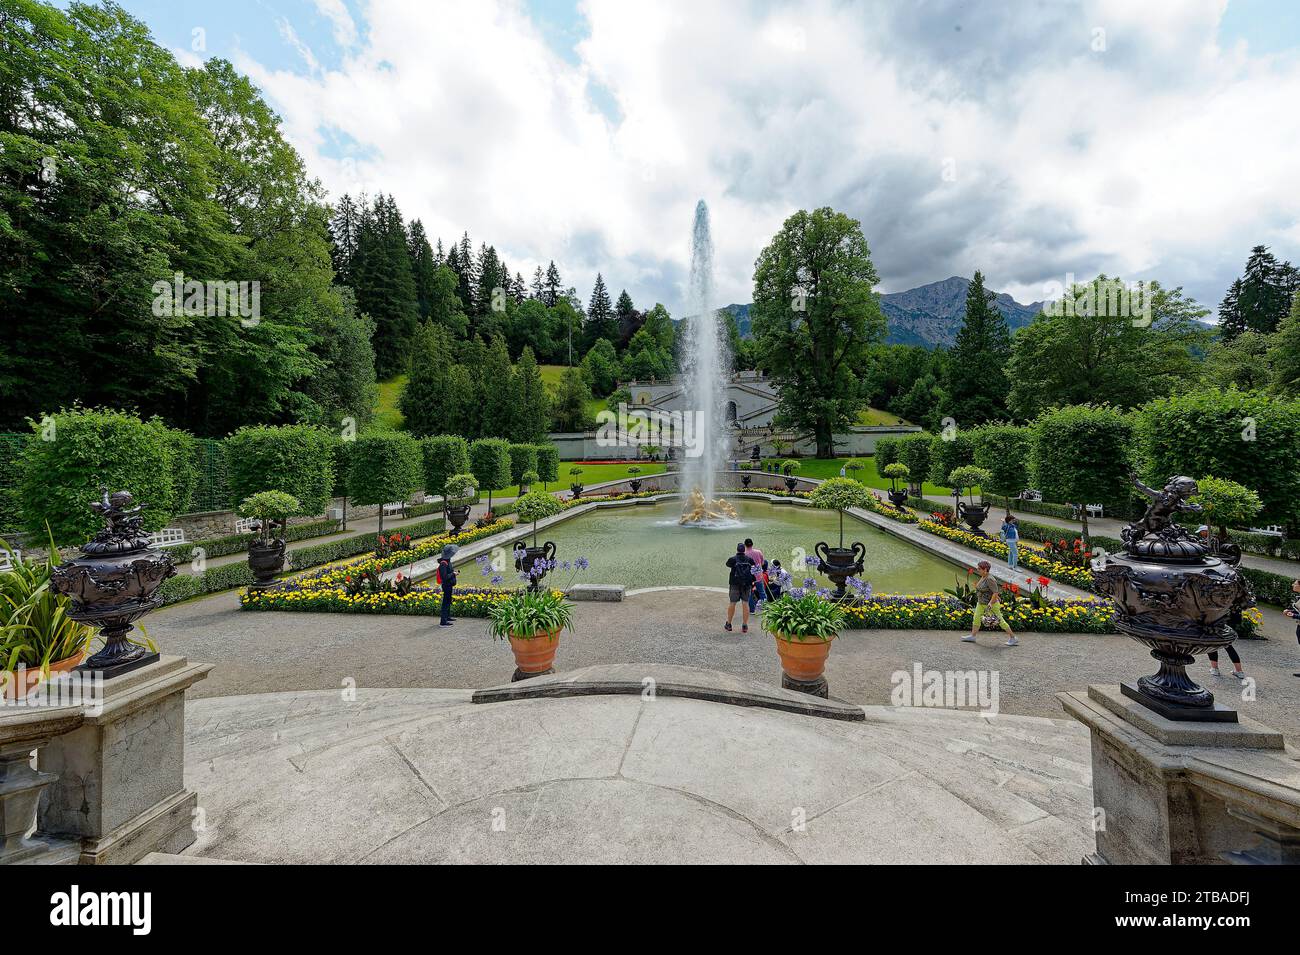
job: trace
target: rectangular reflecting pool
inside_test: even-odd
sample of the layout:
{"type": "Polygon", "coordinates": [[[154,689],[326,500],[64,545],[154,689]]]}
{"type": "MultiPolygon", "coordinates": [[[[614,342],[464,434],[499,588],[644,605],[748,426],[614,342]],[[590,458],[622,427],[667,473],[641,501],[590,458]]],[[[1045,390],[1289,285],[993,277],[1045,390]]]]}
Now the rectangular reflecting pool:
{"type": "MultiPolygon", "coordinates": [[[[559,561],[587,557],[591,567],[574,578],[575,583],[621,584],[628,589],[678,585],[727,587],[728,572],[725,562],[740,541],[751,537],[769,562],[778,559],[797,581],[813,575],[822,586],[830,582],[821,574],[808,574],[800,565],[820,540],[834,546],[838,543],[839,514],[796,505],[775,505],[762,500],[729,499],[739,514],[736,526],[713,528],[678,526],[681,507],[679,499],[648,505],[601,508],[539,532],[538,542],[554,541],[559,561]]],[[[912,593],[938,591],[953,586],[955,576],[965,571],[847,515],[844,521],[845,544],[860,540],[866,547],[863,576],[878,593],[912,593]]],[[[520,532],[531,543],[531,526],[519,525],[520,532]]],[[[553,579],[558,583],[568,580],[568,572],[557,571],[553,579]]]]}

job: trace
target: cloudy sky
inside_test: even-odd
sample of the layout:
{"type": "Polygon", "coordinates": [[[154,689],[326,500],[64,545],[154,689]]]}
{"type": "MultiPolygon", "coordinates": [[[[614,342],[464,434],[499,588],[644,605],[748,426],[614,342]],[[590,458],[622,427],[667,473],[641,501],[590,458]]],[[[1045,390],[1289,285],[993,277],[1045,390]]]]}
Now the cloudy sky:
{"type": "Polygon", "coordinates": [[[991,285],[1025,302],[1041,298],[1045,283],[1099,272],[1179,284],[1213,308],[1255,244],[1270,244],[1281,257],[1300,260],[1300,7],[1292,0],[1121,0],[989,2],[743,2],[739,0],[475,0],[449,4],[429,0],[124,0],[183,59],[226,56],[257,82],[283,118],[287,135],[331,193],[391,190],[408,217],[422,217],[431,236],[489,241],[524,276],[552,257],[585,300],[597,270],[644,308],[658,300],[680,315],[693,206],[702,197],[712,206],[721,302],[750,301],[753,259],[785,218],[795,209],[829,205],[860,219],[886,292],[983,269],[991,285]]]}

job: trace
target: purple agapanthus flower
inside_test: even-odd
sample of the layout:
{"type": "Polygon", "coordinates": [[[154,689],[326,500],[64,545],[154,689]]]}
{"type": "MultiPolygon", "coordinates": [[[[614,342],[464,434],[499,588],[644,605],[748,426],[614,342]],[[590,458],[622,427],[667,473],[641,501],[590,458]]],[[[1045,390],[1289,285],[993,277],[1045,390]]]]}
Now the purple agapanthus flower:
{"type": "Polygon", "coordinates": [[[590,567],[589,560],[585,557],[579,557],[575,559],[574,564],[575,569],[580,570],[585,570],[590,567]]]}
{"type": "Polygon", "coordinates": [[[491,577],[490,583],[496,586],[500,585],[505,581],[502,575],[496,574],[491,577]]]}
{"type": "Polygon", "coordinates": [[[803,580],[803,588],[816,588],[817,582],[813,577],[808,577],[803,580]]]}

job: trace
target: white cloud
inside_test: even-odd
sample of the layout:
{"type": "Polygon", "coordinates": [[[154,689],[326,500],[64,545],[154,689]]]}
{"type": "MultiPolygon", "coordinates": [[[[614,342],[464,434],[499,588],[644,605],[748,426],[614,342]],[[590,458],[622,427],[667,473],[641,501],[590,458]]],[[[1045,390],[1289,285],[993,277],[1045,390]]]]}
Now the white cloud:
{"type": "Polygon", "coordinates": [[[591,28],[573,63],[553,50],[518,1],[433,4],[419,0],[373,0],[363,9],[364,37],[340,0],[315,0],[345,51],[337,66],[292,73],[241,60],[284,117],[287,132],[331,192],[391,190],[408,217],[422,217],[431,236],[489,241],[524,276],[551,257],[585,298],[597,268],[644,307],[656,300],[681,308],[693,204],[703,196],[712,206],[720,298],[748,302],[753,259],[787,214],[801,207],[832,205],[861,219],[886,290],[980,270],[1023,301],[1040,297],[1042,282],[1100,270],[1183,285],[1213,306],[1253,244],[1278,242],[1280,253],[1296,258],[1300,194],[1294,187],[1294,147],[1300,139],[1300,61],[1295,57],[1252,58],[1242,45],[1222,50],[1215,41],[1223,0],[1135,4],[1118,0],[1001,9],[939,3],[920,8],[886,3],[640,3],[588,0],[582,8],[591,28]],[[355,163],[329,158],[332,129],[348,134],[364,151],[355,163]],[[592,91],[598,83],[618,107],[615,120],[601,112],[592,91]],[[945,159],[957,178],[944,180],[945,159]]]}

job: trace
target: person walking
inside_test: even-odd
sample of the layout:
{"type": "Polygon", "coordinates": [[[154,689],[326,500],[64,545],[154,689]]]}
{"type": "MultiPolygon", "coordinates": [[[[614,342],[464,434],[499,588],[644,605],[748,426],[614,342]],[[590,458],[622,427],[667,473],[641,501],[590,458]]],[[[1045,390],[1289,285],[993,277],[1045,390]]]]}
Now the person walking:
{"type": "Polygon", "coordinates": [[[1000,602],[1000,584],[991,574],[991,565],[987,560],[978,562],[977,568],[980,578],[975,588],[977,600],[970,634],[961,638],[963,642],[975,642],[985,613],[992,613],[1008,637],[1005,645],[1009,647],[1017,646],[1019,641],[1003,615],[1000,602]]]}
{"type": "Polygon", "coordinates": [[[742,617],[742,633],[748,633],[748,623],[750,612],[749,601],[753,585],[755,565],[745,552],[745,543],[741,542],[736,545],[736,553],[725,562],[729,570],[729,602],[724,629],[729,632],[733,630],[733,622],[737,603],[741,603],[742,617]]]}
{"type": "Polygon", "coordinates": [[[744,542],[746,556],[749,557],[754,566],[754,580],[749,599],[749,608],[751,613],[755,612],[759,602],[767,599],[762,571],[765,567],[766,560],[762,552],[755,547],[752,539],[746,538],[744,542]]]}
{"type": "Polygon", "coordinates": [[[457,545],[447,544],[443,548],[437,563],[437,580],[442,590],[440,626],[447,627],[452,626],[454,619],[451,614],[453,589],[458,579],[451,560],[458,549],[457,545]]]}
{"type": "Polygon", "coordinates": [[[1016,569],[1018,565],[1018,544],[1019,532],[1017,518],[1008,511],[1000,528],[999,535],[1008,548],[1007,560],[1009,568],[1016,569]]]}
{"type": "MultiPolygon", "coordinates": [[[[1297,627],[1296,632],[1297,642],[1300,643],[1300,579],[1295,579],[1292,584],[1292,593],[1297,596],[1293,596],[1289,607],[1283,611],[1284,615],[1293,620],[1297,621],[1297,627]]],[[[1300,677],[1300,671],[1292,673],[1294,677],[1300,677]]]]}

